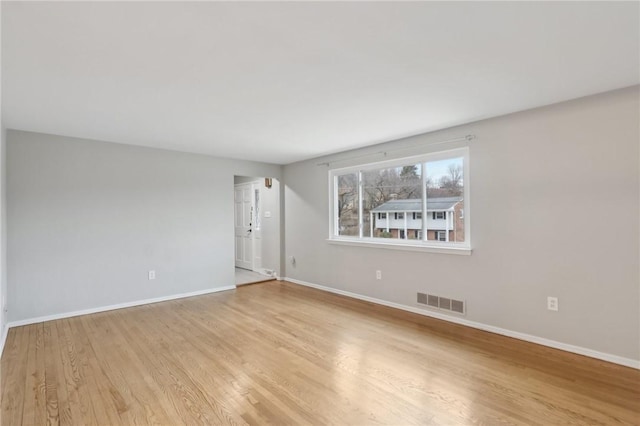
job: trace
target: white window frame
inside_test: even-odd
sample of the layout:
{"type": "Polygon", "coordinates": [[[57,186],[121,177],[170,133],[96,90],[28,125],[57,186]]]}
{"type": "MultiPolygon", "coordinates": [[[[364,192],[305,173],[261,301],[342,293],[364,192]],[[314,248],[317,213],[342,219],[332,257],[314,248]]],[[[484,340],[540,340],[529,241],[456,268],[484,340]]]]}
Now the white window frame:
{"type": "Polygon", "coordinates": [[[330,222],[328,243],[335,244],[374,247],[389,249],[470,255],[471,251],[471,213],[470,198],[469,147],[449,149],[416,156],[404,157],[390,160],[332,169],[328,171],[329,187],[329,208],[330,222]],[[423,240],[394,239],[367,237],[363,237],[363,209],[362,172],[384,168],[399,167],[419,163],[423,164],[423,210],[422,215],[426,230],[427,212],[425,196],[426,192],[426,176],[424,163],[463,157],[463,174],[464,178],[463,193],[465,215],[464,226],[465,242],[447,242],[427,240],[427,232],[422,232],[423,240]],[[335,196],[337,189],[337,176],[352,173],[358,176],[359,236],[340,236],[336,227],[338,211],[335,196]]]}

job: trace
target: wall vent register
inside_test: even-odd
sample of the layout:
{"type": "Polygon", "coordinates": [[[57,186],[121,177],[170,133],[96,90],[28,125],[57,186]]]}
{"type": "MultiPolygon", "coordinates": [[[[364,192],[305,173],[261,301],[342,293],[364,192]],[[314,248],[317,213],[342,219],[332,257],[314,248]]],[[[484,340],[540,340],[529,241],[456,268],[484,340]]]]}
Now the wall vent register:
{"type": "Polygon", "coordinates": [[[464,301],[423,293],[417,293],[417,303],[428,307],[452,312],[462,314],[466,313],[465,305],[464,301]]]}

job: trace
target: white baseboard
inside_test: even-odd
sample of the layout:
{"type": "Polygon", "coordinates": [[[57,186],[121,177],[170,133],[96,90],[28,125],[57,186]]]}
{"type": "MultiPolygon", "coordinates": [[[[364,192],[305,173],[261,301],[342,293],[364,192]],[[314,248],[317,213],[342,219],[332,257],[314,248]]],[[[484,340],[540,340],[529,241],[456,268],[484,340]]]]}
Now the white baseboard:
{"type": "Polygon", "coordinates": [[[137,306],[161,302],[213,293],[237,289],[235,285],[231,286],[227,286],[173,295],[135,301],[118,304],[99,307],[76,311],[57,314],[9,322],[6,327],[7,328],[28,325],[48,321],[61,319],[90,314],[108,311],[137,306]]]}
{"type": "Polygon", "coordinates": [[[5,345],[9,327],[8,324],[5,324],[2,329],[1,331],[0,340],[0,357],[2,356],[3,350],[5,345]]]}
{"type": "Polygon", "coordinates": [[[640,360],[636,360],[564,343],[536,336],[497,327],[461,318],[451,316],[410,306],[387,301],[333,288],[299,280],[285,277],[284,280],[293,283],[365,301],[398,309],[474,328],[541,345],[574,353],[629,367],[637,369],[640,369],[640,360]]]}

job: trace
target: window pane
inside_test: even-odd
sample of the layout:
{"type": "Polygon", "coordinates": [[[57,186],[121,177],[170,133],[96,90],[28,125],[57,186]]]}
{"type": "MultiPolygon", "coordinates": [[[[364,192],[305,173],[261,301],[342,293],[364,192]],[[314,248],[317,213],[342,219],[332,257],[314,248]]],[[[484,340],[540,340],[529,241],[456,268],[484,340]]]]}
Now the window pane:
{"type": "Polygon", "coordinates": [[[358,177],[356,173],[341,175],[336,177],[337,183],[336,206],[337,204],[337,231],[338,235],[347,236],[359,236],[358,219],[358,177]]]}
{"type": "Polygon", "coordinates": [[[435,241],[464,242],[465,238],[464,227],[464,178],[463,174],[464,166],[462,157],[426,162],[427,188],[427,239],[435,241]]]}
{"type": "Polygon", "coordinates": [[[414,219],[413,213],[422,211],[422,164],[418,164],[373,170],[362,172],[363,184],[363,237],[383,238],[418,239],[418,232],[422,227],[422,219],[414,219]]]}

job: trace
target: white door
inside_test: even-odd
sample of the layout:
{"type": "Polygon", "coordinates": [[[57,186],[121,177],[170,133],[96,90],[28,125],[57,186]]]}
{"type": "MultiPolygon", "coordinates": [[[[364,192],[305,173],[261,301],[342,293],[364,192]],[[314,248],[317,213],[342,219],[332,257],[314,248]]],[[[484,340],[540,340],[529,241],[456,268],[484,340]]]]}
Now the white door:
{"type": "Polygon", "coordinates": [[[253,251],[253,231],[252,227],[253,211],[253,203],[252,184],[241,184],[235,185],[234,199],[235,201],[235,266],[246,269],[253,270],[253,262],[254,258],[253,251]]]}

